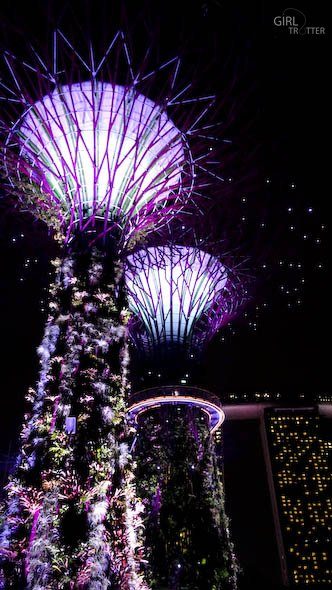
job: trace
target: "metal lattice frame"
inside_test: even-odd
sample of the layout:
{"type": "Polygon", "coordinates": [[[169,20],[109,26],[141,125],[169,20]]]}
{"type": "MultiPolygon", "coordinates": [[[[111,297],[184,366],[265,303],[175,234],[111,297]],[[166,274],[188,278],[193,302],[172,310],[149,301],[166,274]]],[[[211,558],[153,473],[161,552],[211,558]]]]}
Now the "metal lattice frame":
{"type": "Polygon", "coordinates": [[[31,106],[14,126],[5,145],[18,148],[17,175],[21,181],[23,175],[28,175],[37,198],[40,191],[48,196],[48,206],[69,227],[69,231],[78,224],[80,230],[84,230],[98,218],[103,219],[105,232],[111,220],[127,227],[127,234],[131,235],[133,227],[137,231],[156,218],[161,208],[167,211],[180,194],[183,201],[186,194],[182,181],[182,171],[186,165],[185,140],[161,108],[142,95],[133,87],[125,87],[92,81],[58,88],[31,106]]]}
{"type": "Polygon", "coordinates": [[[98,235],[103,235],[115,226],[120,230],[123,243],[138,232],[150,231],[168,222],[172,215],[191,199],[199,198],[211,179],[223,181],[210,167],[211,151],[204,143],[215,140],[211,135],[211,125],[201,125],[216,99],[212,95],[190,98],[191,83],[182,88],[179,83],[180,58],[174,57],[151,71],[143,69],[135,75],[125,35],[119,31],[98,63],[91,48],[90,59],[84,58],[61,31],[56,31],[54,36],[52,65],[32,48],[34,63],[24,62],[6,50],[3,55],[11,80],[7,83],[0,81],[1,92],[0,97],[4,108],[0,117],[4,170],[12,192],[16,186],[19,198],[41,217],[51,225],[62,228],[68,242],[76,229],[93,231],[98,235]],[[146,84],[162,71],[168,78],[168,97],[161,96],[154,102],[145,96],[150,92],[146,84]],[[110,66],[115,51],[121,52],[125,59],[127,71],[126,81],[123,86],[113,82],[117,77],[115,57],[115,74],[110,66]],[[73,67],[63,70],[58,62],[58,55],[68,52],[73,67]],[[171,112],[183,108],[180,131],[172,121],[171,112]],[[183,113],[189,105],[188,116],[184,118],[183,113]],[[193,151],[192,139],[196,145],[193,151]],[[60,52],[60,42],[64,49],[60,52]]]}
{"type": "Polygon", "coordinates": [[[126,279],[129,306],[134,315],[132,326],[132,335],[137,344],[151,351],[161,345],[179,344],[195,348],[200,346],[206,341],[223,325],[231,319],[244,297],[243,288],[230,269],[226,268],[218,259],[207,253],[198,249],[184,246],[151,247],[137,252],[127,258],[126,279]]]}

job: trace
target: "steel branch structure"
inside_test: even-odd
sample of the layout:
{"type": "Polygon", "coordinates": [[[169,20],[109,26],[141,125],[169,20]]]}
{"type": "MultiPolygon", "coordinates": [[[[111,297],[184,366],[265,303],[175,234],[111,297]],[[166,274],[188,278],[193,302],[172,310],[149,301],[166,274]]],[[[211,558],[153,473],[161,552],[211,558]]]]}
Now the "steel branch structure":
{"type": "MultiPolygon", "coordinates": [[[[159,582],[171,588],[186,587],[204,588],[209,587],[233,589],[237,587],[237,567],[227,517],[225,513],[222,477],[222,462],[217,455],[213,436],[223,423],[224,415],[219,399],[201,388],[178,385],[169,386],[161,385],[138,392],[131,396],[128,414],[137,426],[136,448],[139,470],[138,488],[149,500],[150,514],[146,522],[146,543],[151,545],[152,566],[159,582]],[[179,498],[192,497],[192,516],[179,516],[179,508],[172,498],[174,494],[179,498]],[[209,570],[196,566],[208,560],[209,570]],[[197,516],[201,510],[204,514],[204,526],[197,516]],[[177,481],[177,492],[172,488],[177,481]]],[[[131,336],[140,353],[151,359],[159,355],[159,361],[164,362],[163,373],[170,371],[168,363],[181,364],[195,351],[196,356],[216,332],[231,320],[245,300],[246,292],[238,275],[216,257],[196,247],[171,244],[163,247],[152,247],[137,251],[127,258],[125,274],[129,308],[133,315],[130,324],[131,336]]]]}
{"type": "MultiPolygon", "coordinates": [[[[181,61],[177,56],[150,70],[145,62],[135,74],[125,35],[120,30],[98,60],[90,42],[86,54],[78,51],[62,31],[55,32],[51,59],[30,48],[34,61],[22,60],[6,50],[3,55],[9,77],[0,81],[3,108],[0,121],[1,167],[8,192],[52,230],[62,246],[61,259],[55,260],[55,282],[50,288],[49,314],[39,352],[40,372],[37,387],[28,394],[31,411],[26,415],[21,437],[22,443],[15,470],[9,481],[5,524],[0,536],[0,588],[111,588],[118,590],[147,590],[141,515],[143,506],[136,494],[134,468],[129,447],[130,430],[126,413],[129,397],[128,313],[124,285],[125,257],[143,237],[168,223],[182,208],[200,198],[210,182],[222,181],[211,160],[211,126],[205,119],[214,103],[214,96],[191,97],[191,83],[182,86],[179,74],[181,61]],[[165,97],[157,92],[149,93],[156,75],[166,76],[165,97]]],[[[230,273],[223,264],[204,252],[173,246],[162,250],[156,248],[132,254],[127,265],[130,306],[138,314],[147,334],[137,336],[149,350],[158,343],[200,346],[202,341],[232,316],[238,291],[230,273]]],[[[222,409],[205,399],[193,398],[193,405],[185,395],[183,401],[193,426],[203,416],[202,435],[209,426],[207,418],[221,422],[222,409]]],[[[218,482],[216,467],[206,449],[205,462],[209,477],[218,482]]],[[[222,549],[211,565],[211,585],[214,583],[222,549]]],[[[208,493],[204,477],[199,490],[206,500],[208,493]]],[[[195,450],[201,454],[203,442],[197,434],[195,450]]],[[[220,489],[214,488],[217,503],[223,502],[220,489]]]]}
{"type": "Polygon", "coordinates": [[[145,62],[135,74],[125,36],[121,31],[115,35],[102,57],[97,59],[92,46],[88,44],[88,58],[60,31],[55,31],[52,58],[38,54],[31,46],[33,61],[19,59],[7,50],[3,55],[9,77],[0,81],[2,108],[0,123],[1,147],[1,167],[7,192],[52,229],[62,246],[61,259],[55,260],[55,282],[50,288],[49,312],[43,340],[38,350],[41,368],[37,385],[27,396],[32,410],[26,415],[21,437],[22,444],[15,470],[9,481],[5,524],[0,536],[0,588],[65,588],[68,584],[81,589],[110,587],[119,590],[146,590],[144,553],[141,541],[141,503],[136,495],[133,466],[128,448],[130,431],[126,417],[129,389],[128,315],[124,290],[124,255],[141,237],[166,223],[207,184],[207,152],[191,145],[203,143],[201,125],[213,102],[212,96],[194,98],[189,95],[191,84],[181,87],[179,82],[180,58],[174,57],[150,71],[145,62]],[[148,97],[155,75],[166,74],[167,97],[153,93],[154,101],[148,97]],[[190,104],[190,115],[178,118],[182,125],[175,124],[169,111],[186,110],[190,104]],[[125,63],[124,70],[116,65],[125,63]]]}
{"type": "Polygon", "coordinates": [[[195,247],[171,245],[164,247],[148,248],[137,252],[127,258],[126,280],[129,306],[134,315],[132,326],[132,336],[137,345],[151,352],[162,345],[170,347],[181,345],[189,350],[201,348],[221,327],[229,322],[245,299],[245,292],[239,278],[217,258],[195,247]]]}
{"type": "Polygon", "coordinates": [[[77,50],[61,30],[55,30],[52,57],[41,55],[31,46],[32,61],[19,59],[9,51],[2,53],[9,79],[0,79],[0,101],[4,107],[0,116],[0,129],[2,152],[1,162],[9,192],[16,194],[22,204],[64,234],[67,243],[76,232],[91,231],[98,237],[113,231],[122,238],[122,247],[137,233],[148,231],[164,224],[191,199],[199,199],[212,183],[225,181],[214,170],[211,160],[211,126],[205,123],[215,102],[214,95],[192,96],[192,83],[181,85],[181,57],[175,56],[151,69],[146,56],[135,73],[126,37],[122,31],[117,32],[102,56],[97,57],[90,42],[87,56],[77,50]],[[164,77],[162,94],[159,89],[160,76],[164,77]],[[148,98],[152,88],[155,99],[148,98]],[[180,122],[175,125],[173,116],[180,122]]]}
{"type": "MultiPolygon", "coordinates": [[[[99,231],[105,234],[117,224],[128,241],[132,234],[159,220],[161,210],[163,223],[179,198],[184,202],[190,191],[191,182],[182,177],[184,172],[190,170],[190,153],[187,149],[185,137],[172,123],[163,109],[139,93],[135,86],[125,87],[96,81],[92,79],[83,83],[60,86],[29,107],[11,129],[6,142],[5,161],[7,153],[17,149],[15,170],[19,181],[28,176],[31,186],[32,197],[37,203],[40,195],[46,195],[41,205],[66,228],[67,240],[73,232],[96,228],[96,219],[101,221],[99,231]]],[[[14,187],[18,180],[10,177],[14,187]]]]}

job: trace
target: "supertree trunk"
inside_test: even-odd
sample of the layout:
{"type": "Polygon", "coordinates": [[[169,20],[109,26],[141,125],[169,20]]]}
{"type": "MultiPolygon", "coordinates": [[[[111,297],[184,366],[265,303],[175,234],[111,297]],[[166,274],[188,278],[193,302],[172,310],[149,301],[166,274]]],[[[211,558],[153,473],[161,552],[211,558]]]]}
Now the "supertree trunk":
{"type": "Polygon", "coordinates": [[[55,260],[56,278],[50,289],[49,315],[42,342],[38,350],[41,366],[37,387],[27,395],[32,410],[26,415],[21,437],[21,451],[7,488],[8,495],[6,521],[1,540],[1,553],[3,558],[2,588],[57,589],[146,589],[141,570],[144,560],[139,540],[142,505],[136,497],[132,462],[129,451],[131,432],[126,420],[128,351],[126,326],[128,317],[123,296],[123,272],[121,262],[110,252],[96,246],[84,248],[81,243],[75,248],[75,242],[64,258],[55,260]]]}
{"type": "Polygon", "coordinates": [[[229,524],[225,510],[223,480],[213,438],[209,431],[206,419],[197,409],[172,406],[168,406],[158,410],[154,409],[140,418],[135,454],[138,466],[138,492],[146,502],[145,536],[152,573],[151,585],[156,588],[165,587],[174,590],[185,588],[204,590],[228,590],[237,588],[238,567],[230,537],[229,524]]]}

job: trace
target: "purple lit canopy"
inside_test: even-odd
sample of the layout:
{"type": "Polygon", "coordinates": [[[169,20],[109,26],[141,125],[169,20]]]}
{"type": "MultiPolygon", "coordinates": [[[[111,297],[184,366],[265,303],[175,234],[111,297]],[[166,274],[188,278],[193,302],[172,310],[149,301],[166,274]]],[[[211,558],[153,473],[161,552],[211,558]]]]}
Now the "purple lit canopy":
{"type": "Polygon", "coordinates": [[[198,347],[208,340],[218,329],[232,318],[244,298],[243,286],[233,273],[216,258],[198,248],[182,246],[169,246],[165,247],[153,247],[141,250],[127,257],[126,279],[129,307],[133,313],[132,332],[133,339],[145,348],[151,350],[161,344],[183,344],[188,347],[198,347]]]}
{"type": "Polygon", "coordinates": [[[7,146],[14,144],[19,151],[16,170],[19,177],[28,176],[37,201],[41,193],[48,197],[42,203],[69,231],[78,224],[80,230],[90,226],[95,219],[103,220],[104,232],[113,221],[126,229],[127,237],[147,224],[157,220],[159,211],[163,210],[163,217],[180,192],[182,199],[187,191],[182,185],[182,172],[186,159],[185,142],[182,135],[170,120],[163,109],[139,93],[135,87],[126,87],[92,81],[60,87],[29,107],[12,129],[7,141],[7,146]]]}
{"type": "Polygon", "coordinates": [[[32,62],[19,59],[9,51],[4,52],[3,57],[9,72],[9,82],[0,80],[1,102],[0,124],[2,164],[11,195],[16,194],[22,204],[50,226],[62,232],[68,242],[75,231],[93,231],[98,237],[118,227],[122,245],[138,233],[151,231],[165,223],[192,198],[204,197],[211,180],[225,182],[215,171],[211,143],[219,144],[210,134],[214,124],[207,123],[206,118],[215,101],[214,95],[191,97],[192,83],[183,84],[180,77],[181,59],[176,56],[150,70],[147,57],[135,74],[124,32],[118,31],[100,60],[95,56],[93,48],[89,46],[89,58],[78,52],[62,32],[58,30],[54,33],[53,56],[42,56],[32,49],[32,62]],[[116,69],[121,55],[125,60],[124,70],[116,69]],[[166,83],[160,84],[160,74],[166,77],[166,83]]]}

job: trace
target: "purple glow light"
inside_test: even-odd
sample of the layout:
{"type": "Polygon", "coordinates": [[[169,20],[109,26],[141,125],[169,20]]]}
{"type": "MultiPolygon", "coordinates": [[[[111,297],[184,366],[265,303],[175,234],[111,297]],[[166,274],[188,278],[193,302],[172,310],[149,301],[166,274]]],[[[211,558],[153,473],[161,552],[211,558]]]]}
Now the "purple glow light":
{"type": "Polygon", "coordinates": [[[164,388],[150,389],[135,393],[131,398],[131,404],[127,411],[130,418],[137,424],[140,416],[147,411],[169,405],[182,406],[180,405],[193,406],[200,409],[208,417],[209,427],[212,434],[220,428],[225,418],[225,414],[218,398],[209,392],[200,388],[188,387],[180,387],[174,388],[169,386],[164,388]]]}
{"type": "Polygon", "coordinates": [[[138,92],[134,86],[126,87],[92,81],[59,87],[28,108],[12,129],[7,140],[7,147],[16,145],[19,150],[16,169],[19,177],[28,176],[37,199],[40,192],[47,195],[47,205],[68,229],[69,233],[77,224],[81,230],[93,225],[94,220],[99,218],[103,221],[104,231],[114,223],[126,228],[126,238],[149,223],[156,222],[162,210],[163,223],[168,210],[179,197],[180,190],[182,200],[189,195],[182,181],[182,173],[186,163],[185,139],[162,108],[138,92]]]}
{"type": "Polygon", "coordinates": [[[126,281],[129,307],[137,321],[133,323],[132,334],[134,339],[150,349],[159,344],[180,343],[191,346],[200,345],[210,337],[223,325],[228,322],[243,299],[243,289],[237,284],[232,272],[213,256],[196,248],[180,246],[148,248],[137,252],[127,258],[126,281]]]}

